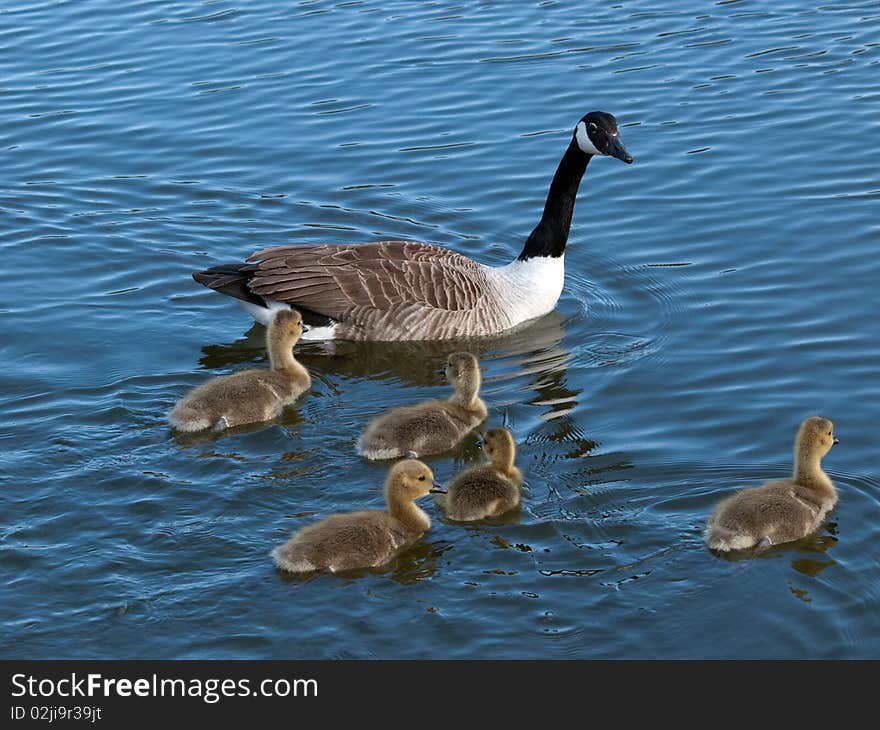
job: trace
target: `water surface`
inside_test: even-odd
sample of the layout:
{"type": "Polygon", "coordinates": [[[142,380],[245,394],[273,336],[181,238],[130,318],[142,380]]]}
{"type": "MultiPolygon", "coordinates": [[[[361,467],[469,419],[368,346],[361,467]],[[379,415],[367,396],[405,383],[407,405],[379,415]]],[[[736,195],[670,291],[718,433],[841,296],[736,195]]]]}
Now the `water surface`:
{"type": "MultiPolygon", "coordinates": [[[[0,9],[0,213],[2,344],[0,514],[0,655],[47,658],[333,658],[880,657],[880,484],[876,469],[880,167],[880,3],[715,2],[540,3],[270,2],[15,2],[0,9]],[[174,438],[165,414],[185,391],[208,377],[263,363],[262,332],[235,303],[195,285],[189,272],[284,243],[407,238],[435,242],[496,265],[512,259],[537,220],[550,179],[576,119],[593,108],[615,113],[635,165],[596,159],[586,175],[572,225],[566,288],[556,312],[518,332],[480,344],[491,423],[507,423],[516,435],[527,484],[521,513],[491,524],[460,526],[442,522],[383,572],[300,580],[276,572],[267,553],[293,530],[333,511],[380,506],[385,466],[362,462],[352,448],[360,428],[381,409],[447,392],[435,370],[449,349],[446,345],[305,344],[297,351],[314,375],[313,391],[274,425],[237,431],[224,439],[174,438]],[[842,442],[824,461],[842,501],[820,534],[751,562],[720,560],[703,548],[700,531],[713,504],[731,490],[788,474],[796,425],[815,412],[834,418],[842,442]]],[[[442,480],[480,457],[472,437],[456,453],[430,460],[442,480]]]]}

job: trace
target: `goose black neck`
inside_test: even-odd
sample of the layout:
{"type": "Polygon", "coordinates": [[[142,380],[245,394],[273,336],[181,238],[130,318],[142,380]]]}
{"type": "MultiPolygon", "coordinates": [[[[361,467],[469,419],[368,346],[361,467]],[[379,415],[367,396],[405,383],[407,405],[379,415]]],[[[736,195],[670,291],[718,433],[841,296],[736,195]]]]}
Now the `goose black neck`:
{"type": "Polygon", "coordinates": [[[575,202],[581,179],[592,156],[581,151],[573,139],[561,160],[551,183],[541,220],[529,236],[518,259],[523,261],[535,257],[558,257],[563,254],[567,241],[575,202]]]}

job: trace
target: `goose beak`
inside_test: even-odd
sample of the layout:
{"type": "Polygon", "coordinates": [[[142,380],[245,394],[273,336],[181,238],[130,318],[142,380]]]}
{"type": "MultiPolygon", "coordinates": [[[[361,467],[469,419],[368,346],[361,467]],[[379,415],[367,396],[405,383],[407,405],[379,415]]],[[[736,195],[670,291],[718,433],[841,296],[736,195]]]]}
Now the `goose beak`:
{"type": "Polygon", "coordinates": [[[633,158],[624,147],[618,136],[611,136],[605,154],[621,160],[628,164],[633,163],[633,158]]]}
{"type": "Polygon", "coordinates": [[[446,494],[447,490],[435,479],[433,482],[433,487],[429,491],[429,493],[442,494],[446,494]]]}

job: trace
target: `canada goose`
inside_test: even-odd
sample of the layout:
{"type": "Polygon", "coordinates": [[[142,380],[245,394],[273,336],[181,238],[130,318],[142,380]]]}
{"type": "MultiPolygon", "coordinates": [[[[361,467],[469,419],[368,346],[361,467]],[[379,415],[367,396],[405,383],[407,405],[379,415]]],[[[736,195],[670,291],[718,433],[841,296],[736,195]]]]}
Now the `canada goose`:
{"type": "Polygon", "coordinates": [[[478,395],[481,382],[481,375],[478,360],[471,353],[455,353],[450,355],[445,366],[446,379],[453,385],[453,394],[446,400],[432,400],[409,406],[397,407],[374,419],[367,427],[358,442],[358,452],[369,459],[390,459],[410,454],[422,456],[444,452],[454,447],[470,431],[486,418],[487,412],[485,405],[478,395]]]}
{"type": "Polygon", "coordinates": [[[553,310],[564,285],[564,254],[578,187],[588,164],[594,156],[612,156],[630,164],[633,160],[619,139],[616,119],[606,112],[593,111],[580,118],[551,183],[542,216],[514,262],[502,267],[485,266],[449,249],[414,241],[384,241],[350,244],[311,244],[283,246],[256,251],[242,264],[223,265],[193,273],[193,278],[203,285],[240,300],[256,320],[265,323],[274,309],[291,305],[302,311],[307,329],[304,340],[408,340],[445,339],[496,334],[553,310]]]}
{"type": "Polygon", "coordinates": [[[494,428],[485,433],[482,446],[489,463],[471,468],[458,475],[446,485],[447,493],[436,493],[435,498],[436,504],[444,510],[448,518],[459,521],[479,520],[502,515],[518,506],[521,498],[522,474],[514,464],[516,447],[512,434],[506,428],[494,428]]]}
{"type": "Polygon", "coordinates": [[[371,510],[334,515],[298,530],[288,541],[272,550],[271,554],[278,567],[291,572],[306,572],[327,569],[333,572],[378,566],[387,562],[398,548],[417,539],[431,527],[430,518],[414,502],[437,488],[431,469],[425,464],[416,460],[405,460],[394,465],[388,475],[384,488],[387,511],[371,510]]]}
{"type": "Polygon", "coordinates": [[[833,435],[833,421],[814,415],[802,422],[797,434],[794,447],[794,471],[791,479],[768,482],[759,487],[742,490],[719,503],[708,520],[705,536],[706,544],[713,550],[726,551],[754,548],[757,554],[773,545],[800,539],[814,531],[837,502],[837,494],[833,483],[821,468],[820,461],[839,440],[833,435]]]}
{"type": "Polygon", "coordinates": [[[293,358],[292,349],[302,333],[301,315],[296,310],[279,310],[270,321],[266,335],[266,343],[271,365],[271,369],[250,369],[212,379],[194,389],[178,402],[169,415],[170,424],[179,431],[192,432],[210,428],[218,430],[272,419],[279,415],[282,409],[310,387],[311,380],[307,370],[293,358]]]}

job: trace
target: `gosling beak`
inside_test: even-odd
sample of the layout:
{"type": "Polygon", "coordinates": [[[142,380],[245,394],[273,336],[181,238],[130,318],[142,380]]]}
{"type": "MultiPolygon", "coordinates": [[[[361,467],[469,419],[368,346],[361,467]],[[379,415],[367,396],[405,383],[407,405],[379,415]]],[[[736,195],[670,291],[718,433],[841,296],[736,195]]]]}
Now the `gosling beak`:
{"type": "Polygon", "coordinates": [[[833,439],[832,443],[835,444],[839,444],[840,442],[839,438],[836,436],[834,436],[833,439]]]}
{"type": "Polygon", "coordinates": [[[414,451],[407,451],[404,457],[405,458],[409,460],[417,459],[418,457],[417,453],[414,451]]]}
{"type": "Polygon", "coordinates": [[[429,491],[429,493],[435,493],[444,494],[448,492],[437,480],[433,480],[433,487],[429,491]]]}
{"type": "Polygon", "coordinates": [[[605,154],[621,160],[628,164],[633,163],[633,158],[627,151],[620,140],[618,136],[611,136],[605,154]]]}

